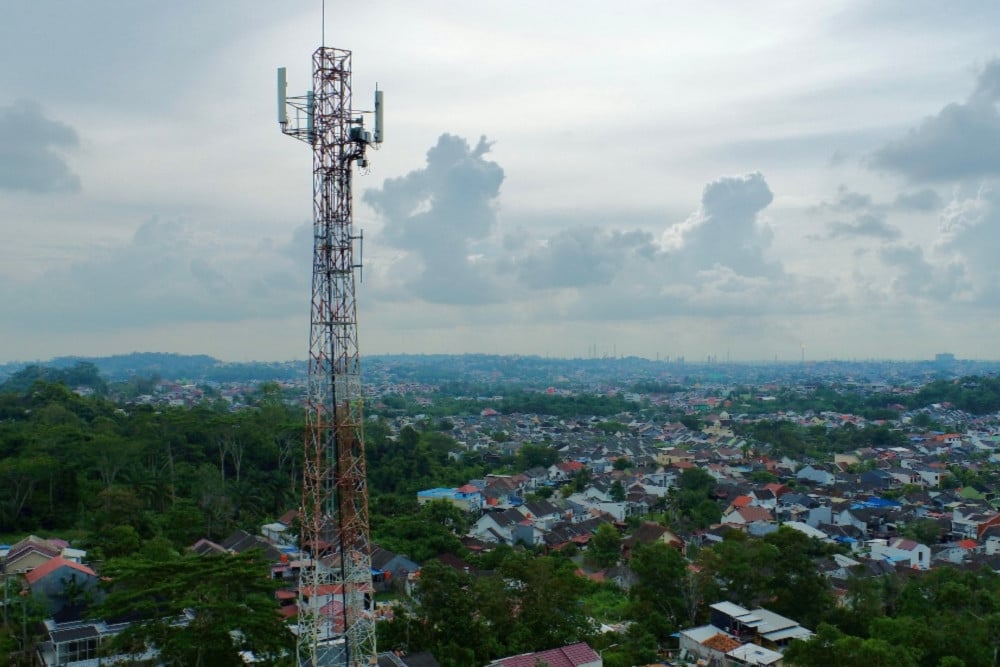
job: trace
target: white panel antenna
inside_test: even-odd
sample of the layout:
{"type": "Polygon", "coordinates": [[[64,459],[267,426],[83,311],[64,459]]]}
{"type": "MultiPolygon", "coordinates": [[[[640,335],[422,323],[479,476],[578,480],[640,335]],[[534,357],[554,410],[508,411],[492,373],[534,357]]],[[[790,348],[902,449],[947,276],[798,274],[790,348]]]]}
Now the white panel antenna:
{"type": "Polygon", "coordinates": [[[278,121],[282,126],[286,125],[288,121],[287,114],[287,98],[286,93],[287,89],[286,74],[286,67],[281,67],[277,69],[277,92],[278,114],[278,121]]]}
{"type": "Polygon", "coordinates": [[[306,93],[306,111],[307,131],[310,137],[312,137],[314,129],[315,103],[315,92],[311,90],[306,93]]]}
{"type": "Polygon", "coordinates": [[[382,143],[384,139],[383,113],[384,109],[383,95],[383,91],[376,89],[375,93],[374,112],[375,117],[374,124],[374,142],[378,144],[382,143]]]}

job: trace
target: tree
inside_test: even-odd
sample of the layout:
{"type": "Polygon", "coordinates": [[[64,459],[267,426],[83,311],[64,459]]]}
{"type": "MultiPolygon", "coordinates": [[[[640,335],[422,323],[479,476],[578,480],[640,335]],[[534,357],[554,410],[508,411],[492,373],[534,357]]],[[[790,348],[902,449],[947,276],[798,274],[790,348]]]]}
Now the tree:
{"type": "Polygon", "coordinates": [[[916,521],[910,522],[901,527],[900,534],[927,545],[935,545],[940,542],[942,531],[941,525],[936,521],[932,519],[917,519],[916,521]]]}
{"type": "Polygon", "coordinates": [[[674,548],[661,542],[637,545],[628,564],[639,580],[629,591],[636,610],[633,615],[645,619],[644,626],[662,640],[679,625],[689,620],[683,587],[686,577],[686,564],[682,555],[674,548]]]}
{"type": "Polygon", "coordinates": [[[587,555],[590,560],[600,567],[604,568],[616,565],[620,557],[621,543],[621,538],[617,530],[610,523],[602,523],[596,530],[587,550],[587,555]]]}
{"type": "Polygon", "coordinates": [[[537,467],[548,467],[559,461],[559,456],[557,451],[551,447],[543,445],[538,445],[530,443],[524,443],[518,450],[515,460],[515,465],[518,470],[527,470],[537,467]]]}
{"type": "Polygon", "coordinates": [[[527,553],[514,553],[501,564],[499,572],[507,590],[507,613],[516,618],[516,625],[507,638],[507,650],[508,654],[542,650],[557,646],[562,646],[587,639],[595,629],[579,603],[581,594],[587,591],[576,573],[576,565],[571,561],[546,557],[536,558],[527,553]]]}
{"type": "Polygon", "coordinates": [[[258,551],[239,554],[200,556],[195,555],[157,560],[136,557],[108,562],[102,573],[110,579],[108,596],[92,610],[94,616],[107,619],[139,617],[112,641],[115,650],[134,654],[143,652],[147,647],[156,647],[166,665],[190,665],[196,667],[242,667],[241,651],[250,651],[266,665],[280,665],[294,650],[293,638],[280,618],[274,592],[276,584],[269,576],[267,560],[258,551]]]}

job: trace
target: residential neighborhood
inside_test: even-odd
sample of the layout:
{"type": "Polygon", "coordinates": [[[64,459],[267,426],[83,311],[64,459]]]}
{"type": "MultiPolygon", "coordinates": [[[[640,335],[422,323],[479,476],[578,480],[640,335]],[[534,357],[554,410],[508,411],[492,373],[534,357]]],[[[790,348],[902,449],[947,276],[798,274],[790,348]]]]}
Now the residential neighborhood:
{"type": "MultiPolygon", "coordinates": [[[[839,385],[844,395],[893,401],[889,410],[869,404],[857,412],[797,406],[826,390],[815,378],[799,384],[657,381],[644,390],[633,380],[618,380],[589,395],[585,389],[527,388],[521,400],[549,401],[555,412],[509,410],[503,396],[440,395],[436,382],[401,382],[387,378],[380,392],[372,392],[369,423],[373,484],[388,478],[375,452],[388,448],[438,446],[436,467],[458,470],[474,461],[484,474],[414,489],[406,501],[419,513],[448,518],[452,541],[424,547],[394,535],[391,518],[373,535],[370,618],[377,628],[391,628],[421,612],[426,577],[452,572],[469,582],[493,576],[490,554],[523,554],[570,563],[580,587],[598,585],[640,605],[650,593],[646,559],[668,553],[678,568],[669,584],[679,604],[661,612],[672,630],[654,645],[656,665],[780,665],[794,641],[808,642],[827,617],[806,610],[800,619],[786,598],[746,592],[763,584],[735,580],[711,554],[781,553],[796,548],[797,575],[819,580],[834,609],[854,610],[858,581],[898,577],[905,581],[940,570],[1000,573],[1000,513],[996,501],[1000,424],[997,413],[974,414],[945,401],[907,407],[923,386],[918,382],[839,385]],[[604,402],[599,414],[567,414],[562,404],[586,394],[604,402]]],[[[115,655],[108,650],[135,619],[95,617],[86,610],[101,601],[114,582],[102,574],[104,545],[97,541],[97,560],[86,542],[33,534],[0,548],[7,593],[31,600],[34,659],[40,664],[88,667],[115,655]]],[[[254,553],[268,563],[264,578],[273,584],[274,607],[293,636],[302,612],[329,619],[325,632],[331,639],[343,632],[335,590],[302,588],[298,576],[303,564],[340,568],[336,552],[311,554],[300,546],[297,509],[286,503],[282,511],[224,533],[191,533],[182,551],[201,558],[254,553]]],[[[634,620],[600,613],[581,620],[595,629],[584,641],[492,658],[489,666],[535,664],[584,666],[623,665],[625,638],[634,620]]],[[[388,629],[379,664],[425,666],[457,664],[455,658],[399,643],[388,629]]],[[[251,387],[221,394],[240,398],[215,411],[225,419],[252,417],[260,411],[251,387]]],[[[233,436],[250,426],[237,426],[218,440],[223,483],[241,474],[233,436]]],[[[294,410],[295,390],[278,386],[284,409],[294,410]]],[[[174,624],[196,623],[196,610],[181,610],[174,624]]],[[[141,400],[115,413],[123,420],[147,403],[141,400]]],[[[156,662],[156,647],[147,647],[141,658],[156,662]]],[[[184,411],[198,408],[167,404],[161,409],[184,411]]]]}

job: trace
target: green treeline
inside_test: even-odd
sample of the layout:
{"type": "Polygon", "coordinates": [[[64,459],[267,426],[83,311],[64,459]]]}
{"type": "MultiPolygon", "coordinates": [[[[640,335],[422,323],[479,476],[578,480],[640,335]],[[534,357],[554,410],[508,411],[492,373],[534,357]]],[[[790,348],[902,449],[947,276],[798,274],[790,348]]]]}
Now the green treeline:
{"type": "Polygon", "coordinates": [[[660,542],[636,547],[628,564],[634,578],[627,592],[611,581],[595,582],[573,574],[579,565],[572,549],[544,556],[505,547],[467,559],[475,569],[463,572],[430,560],[423,568],[412,605],[378,628],[381,648],[433,652],[444,667],[483,664],[500,656],[535,651],[582,640],[604,651],[604,665],[618,667],[655,662],[658,648],[676,646],[673,632],[709,622],[708,605],[728,599],[747,608],[764,607],[800,622],[817,633],[813,641],[793,643],[786,653],[785,664],[801,667],[845,666],[850,667],[993,667],[1000,633],[1000,577],[991,571],[965,572],[946,566],[928,572],[908,571],[882,576],[867,576],[863,566],[848,579],[846,595],[835,596],[829,580],[817,571],[816,560],[838,550],[786,527],[758,540],[733,531],[720,543],[700,548],[688,547],[688,558],[660,542]],[[623,631],[606,635],[597,631],[596,622],[626,624],[623,631]]]}
{"type": "Polygon", "coordinates": [[[734,426],[734,432],[755,442],[767,445],[769,455],[775,457],[787,456],[799,460],[804,458],[817,459],[829,458],[833,454],[853,451],[859,448],[872,447],[900,446],[906,444],[906,435],[901,431],[882,425],[857,428],[852,424],[847,424],[835,429],[829,429],[823,425],[805,426],[789,421],[762,420],[754,423],[734,426]]]}
{"type": "MultiPolygon", "coordinates": [[[[121,407],[99,396],[81,397],[60,384],[39,381],[23,392],[0,393],[0,534],[11,540],[30,533],[53,534],[73,538],[76,545],[92,550],[93,559],[130,554],[151,538],[163,538],[179,550],[202,538],[221,539],[238,527],[257,533],[259,526],[298,506],[304,421],[302,409],[284,404],[276,385],[261,385],[251,408],[231,413],[220,400],[191,408],[165,408],[140,405],[121,407]]],[[[398,438],[390,438],[388,426],[378,418],[366,421],[370,493],[375,511],[385,510],[384,518],[420,517],[415,498],[417,490],[438,486],[456,486],[486,473],[489,467],[467,453],[459,459],[457,442],[444,431],[404,428],[398,438]]],[[[373,525],[392,525],[380,515],[373,515],[373,525]]]]}

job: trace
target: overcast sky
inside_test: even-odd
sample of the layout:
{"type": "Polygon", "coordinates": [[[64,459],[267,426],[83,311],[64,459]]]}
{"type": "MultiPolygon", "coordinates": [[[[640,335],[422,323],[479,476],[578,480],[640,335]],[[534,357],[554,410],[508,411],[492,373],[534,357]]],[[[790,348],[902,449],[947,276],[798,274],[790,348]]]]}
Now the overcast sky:
{"type": "MultiPolygon", "coordinates": [[[[1000,3],[912,0],[849,2],[484,1],[328,2],[326,44],[353,50],[355,107],[369,108],[375,84],[385,91],[386,141],[354,181],[357,225],[364,233],[364,279],[358,291],[361,353],[520,353],[567,357],[618,355],[754,360],[928,358],[941,351],[972,359],[1000,359],[1000,3]]],[[[320,1],[41,1],[12,3],[0,24],[0,345],[0,361],[151,351],[205,353],[230,361],[304,359],[308,349],[311,189],[310,148],[281,134],[276,121],[275,69],[287,65],[290,95],[310,86],[310,56],[321,40],[320,1]]]]}

